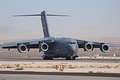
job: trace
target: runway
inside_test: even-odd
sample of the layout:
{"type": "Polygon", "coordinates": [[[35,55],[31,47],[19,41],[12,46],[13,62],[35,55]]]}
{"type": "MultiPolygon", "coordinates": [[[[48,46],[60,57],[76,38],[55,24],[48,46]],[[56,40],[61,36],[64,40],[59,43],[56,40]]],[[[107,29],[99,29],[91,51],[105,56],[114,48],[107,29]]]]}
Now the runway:
{"type": "Polygon", "coordinates": [[[91,77],[87,76],[89,77],[83,76],[74,76],[76,77],[72,76],[57,76],[51,75],[53,76],[49,75],[45,76],[47,75],[21,75],[23,74],[19,75],[17,74],[11,75],[13,74],[9,74],[3,75],[5,74],[0,74],[0,78],[2,78],[0,80],[68,80],[66,79],[71,80],[119,80],[119,78],[103,77],[91,77]]]}
{"type": "Polygon", "coordinates": [[[0,58],[0,61],[23,61],[32,62],[30,61],[37,62],[45,62],[49,61],[56,62],[62,62],[60,61],[65,62],[100,62],[105,63],[103,62],[112,63],[120,63],[120,58],[78,58],[75,60],[66,60],[62,58],[58,58],[53,60],[44,60],[41,58],[0,58]]]}
{"type": "Polygon", "coordinates": [[[0,74],[19,74],[32,75],[52,75],[57,76],[55,75],[66,76],[90,76],[103,77],[120,77],[120,74],[118,73],[85,73],[71,72],[41,72],[27,71],[0,71],[0,74]]]}
{"type": "Polygon", "coordinates": [[[110,77],[106,76],[108,77],[104,76],[88,76],[90,75],[85,76],[85,74],[77,75],[79,76],[71,75],[64,75],[66,74],[60,75],[61,74],[57,75],[52,75],[54,74],[48,75],[48,72],[46,76],[45,73],[41,75],[41,73],[39,74],[40,73],[34,74],[36,73],[30,74],[32,73],[26,74],[21,74],[17,73],[19,74],[0,74],[0,80],[68,80],[66,79],[71,80],[119,80],[120,78],[120,77],[116,77],[108,76],[110,77]]]}

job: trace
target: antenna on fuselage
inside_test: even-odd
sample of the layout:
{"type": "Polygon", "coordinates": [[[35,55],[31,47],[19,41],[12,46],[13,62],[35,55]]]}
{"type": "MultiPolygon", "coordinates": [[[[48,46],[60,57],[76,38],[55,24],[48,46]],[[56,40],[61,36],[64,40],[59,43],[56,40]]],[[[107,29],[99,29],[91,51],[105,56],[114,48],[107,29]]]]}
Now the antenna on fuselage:
{"type": "Polygon", "coordinates": [[[44,37],[50,37],[48,26],[47,20],[46,16],[69,16],[67,15],[58,15],[50,14],[46,14],[46,11],[42,11],[41,14],[35,14],[23,15],[14,15],[14,17],[27,16],[41,16],[41,20],[43,29],[44,37]]]}

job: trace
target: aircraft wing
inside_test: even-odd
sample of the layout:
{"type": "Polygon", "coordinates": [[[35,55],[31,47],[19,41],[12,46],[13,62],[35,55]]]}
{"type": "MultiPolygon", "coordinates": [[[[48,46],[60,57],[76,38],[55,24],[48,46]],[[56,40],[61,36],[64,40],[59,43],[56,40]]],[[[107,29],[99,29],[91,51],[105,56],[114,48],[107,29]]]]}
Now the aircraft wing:
{"type": "Polygon", "coordinates": [[[82,40],[77,40],[77,41],[79,48],[84,48],[84,44],[88,44],[88,43],[93,45],[95,49],[96,48],[98,48],[102,45],[100,44],[105,44],[100,42],[95,42],[82,40]]]}
{"type": "Polygon", "coordinates": [[[120,45],[116,44],[112,44],[101,42],[95,42],[82,40],[76,40],[79,48],[83,48],[85,52],[86,51],[91,51],[95,48],[101,48],[99,49],[103,52],[107,52],[110,48],[111,47],[120,47],[120,45]]]}
{"type": "MultiPolygon", "coordinates": [[[[37,39],[35,40],[31,40],[19,41],[6,43],[1,44],[2,49],[8,49],[8,50],[16,48],[19,49],[21,48],[22,50],[22,47],[25,48],[29,49],[28,50],[28,51],[32,48],[39,48],[39,45],[43,43],[45,43],[49,44],[54,43],[54,38],[50,37],[46,37],[48,38],[37,39]]],[[[22,52],[23,51],[19,50],[18,51],[22,53],[22,52]]]]}

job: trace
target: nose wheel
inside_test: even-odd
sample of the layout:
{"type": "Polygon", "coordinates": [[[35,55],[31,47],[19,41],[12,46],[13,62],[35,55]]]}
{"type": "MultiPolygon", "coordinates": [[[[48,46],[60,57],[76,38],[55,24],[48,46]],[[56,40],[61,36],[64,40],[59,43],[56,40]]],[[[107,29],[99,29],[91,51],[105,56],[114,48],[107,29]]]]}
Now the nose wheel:
{"type": "Polygon", "coordinates": [[[43,60],[53,60],[53,58],[51,57],[44,57],[43,60]]]}
{"type": "Polygon", "coordinates": [[[53,60],[53,57],[47,56],[45,56],[44,55],[43,60],[53,60]]]}
{"type": "Polygon", "coordinates": [[[75,60],[77,58],[74,56],[70,56],[66,57],[66,60],[75,60]]]}

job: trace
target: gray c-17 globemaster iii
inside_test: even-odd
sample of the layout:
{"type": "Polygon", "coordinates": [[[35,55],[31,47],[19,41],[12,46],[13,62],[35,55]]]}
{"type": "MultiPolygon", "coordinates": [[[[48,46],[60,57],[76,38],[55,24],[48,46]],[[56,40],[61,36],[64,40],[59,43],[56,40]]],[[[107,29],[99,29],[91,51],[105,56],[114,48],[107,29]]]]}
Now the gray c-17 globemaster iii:
{"type": "Polygon", "coordinates": [[[16,17],[19,16],[41,16],[41,20],[43,29],[44,37],[42,39],[32,40],[24,41],[18,42],[20,41],[13,43],[3,43],[2,45],[2,49],[8,49],[8,50],[12,49],[16,49],[21,53],[23,53],[30,50],[32,48],[38,48],[40,53],[40,51],[43,51],[44,52],[43,59],[46,60],[53,60],[53,58],[57,58],[61,57],[62,58],[66,58],[66,60],[75,60],[77,56],[78,57],[77,53],[78,55],[78,50],[79,48],[83,48],[85,52],[86,51],[91,51],[95,48],[99,48],[102,52],[106,52],[108,51],[110,47],[109,45],[105,43],[95,42],[88,41],[75,39],[69,38],[59,38],[51,37],[49,33],[47,21],[47,16],[68,16],[66,15],[60,15],[48,14],[47,15],[45,11],[42,11],[41,14],[37,14],[25,15],[15,15],[16,17]]]}

